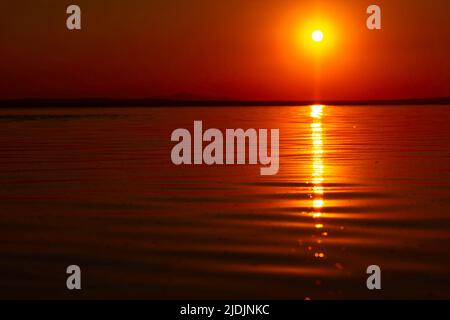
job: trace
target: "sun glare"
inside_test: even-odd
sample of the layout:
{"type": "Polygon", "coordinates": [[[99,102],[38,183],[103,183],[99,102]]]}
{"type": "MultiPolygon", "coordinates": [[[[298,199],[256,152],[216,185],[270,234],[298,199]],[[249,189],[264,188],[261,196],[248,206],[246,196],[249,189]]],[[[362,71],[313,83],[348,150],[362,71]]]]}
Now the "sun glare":
{"type": "Polygon", "coordinates": [[[317,30],[313,31],[313,32],[311,36],[313,41],[316,42],[322,42],[324,37],[324,35],[322,31],[320,30],[317,30]]]}

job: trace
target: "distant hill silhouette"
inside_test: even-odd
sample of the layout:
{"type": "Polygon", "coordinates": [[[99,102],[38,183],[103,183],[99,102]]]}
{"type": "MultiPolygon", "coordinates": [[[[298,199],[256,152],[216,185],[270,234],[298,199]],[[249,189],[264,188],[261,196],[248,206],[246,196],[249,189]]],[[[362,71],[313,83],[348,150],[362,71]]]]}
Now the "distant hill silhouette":
{"type": "Polygon", "coordinates": [[[32,98],[20,99],[0,100],[0,108],[23,107],[162,107],[179,107],[208,106],[228,106],[232,107],[241,106],[301,106],[314,104],[335,105],[421,105],[429,104],[438,105],[450,104],[450,97],[419,98],[407,99],[357,100],[324,100],[320,101],[306,100],[243,100],[221,99],[199,99],[193,96],[191,98],[184,94],[183,97],[153,98],[137,99],[111,99],[107,98],[79,99],[38,99],[32,98]]]}

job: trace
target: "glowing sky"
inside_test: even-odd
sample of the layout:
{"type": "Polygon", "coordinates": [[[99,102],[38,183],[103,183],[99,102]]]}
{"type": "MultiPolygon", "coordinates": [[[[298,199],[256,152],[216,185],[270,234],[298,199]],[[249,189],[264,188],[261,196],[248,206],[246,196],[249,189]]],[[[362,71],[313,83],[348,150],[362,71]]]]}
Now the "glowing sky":
{"type": "Polygon", "coordinates": [[[207,98],[264,99],[366,99],[450,96],[450,4],[449,0],[353,1],[222,0],[212,1],[187,0],[141,1],[84,0],[68,1],[47,0],[35,1],[16,0],[0,3],[0,99],[31,97],[64,98],[96,97],[133,98],[178,95],[183,97],[187,94],[207,98]],[[66,7],[70,4],[78,4],[82,10],[82,31],[68,31],[65,26],[66,7]],[[369,4],[378,4],[382,9],[382,31],[366,30],[366,9],[369,4]],[[311,32],[316,29],[323,30],[325,37],[320,49],[311,42],[311,32]]]}

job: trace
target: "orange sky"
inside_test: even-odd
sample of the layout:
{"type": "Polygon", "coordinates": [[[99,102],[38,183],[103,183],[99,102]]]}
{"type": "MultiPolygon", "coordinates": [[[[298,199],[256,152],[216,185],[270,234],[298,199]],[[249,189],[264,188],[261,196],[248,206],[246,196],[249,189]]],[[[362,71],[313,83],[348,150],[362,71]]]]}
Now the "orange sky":
{"type": "Polygon", "coordinates": [[[259,99],[370,99],[450,96],[450,2],[446,0],[363,1],[359,0],[338,1],[238,0],[172,0],[148,1],[76,0],[72,1],[50,0],[18,0],[0,4],[0,99],[30,97],[63,98],[109,97],[116,98],[136,98],[185,94],[209,98],[259,99]],[[65,25],[66,7],[70,4],[78,4],[82,10],[82,31],[68,31],[65,25]],[[382,31],[370,31],[366,29],[366,7],[371,4],[378,4],[382,9],[382,31]],[[320,52],[312,46],[311,40],[305,36],[314,25],[325,30],[325,41],[320,52]]]}

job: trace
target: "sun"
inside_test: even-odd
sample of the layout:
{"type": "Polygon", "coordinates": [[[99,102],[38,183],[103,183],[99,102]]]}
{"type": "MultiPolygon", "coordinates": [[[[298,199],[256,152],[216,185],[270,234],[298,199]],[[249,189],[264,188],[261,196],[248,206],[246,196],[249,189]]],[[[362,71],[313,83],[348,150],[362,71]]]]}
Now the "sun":
{"type": "Polygon", "coordinates": [[[313,31],[311,36],[313,41],[316,42],[322,42],[324,37],[324,35],[322,31],[320,30],[317,30],[313,31]]]}

